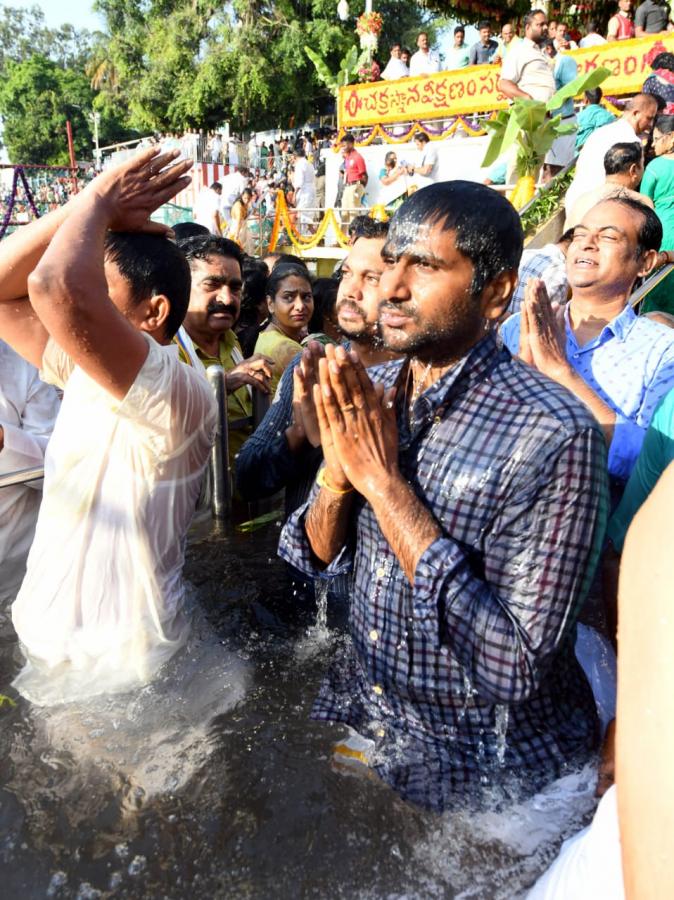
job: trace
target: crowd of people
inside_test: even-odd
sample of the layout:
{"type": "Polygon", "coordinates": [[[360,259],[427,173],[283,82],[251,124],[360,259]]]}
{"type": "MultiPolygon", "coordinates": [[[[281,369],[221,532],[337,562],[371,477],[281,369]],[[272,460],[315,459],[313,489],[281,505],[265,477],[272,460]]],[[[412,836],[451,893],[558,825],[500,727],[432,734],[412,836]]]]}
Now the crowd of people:
{"type": "MultiPolygon", "coordinates": [[[[525,35],[518,36],[515,23],[508,21],[501,23],[499,32],[495,34],[492,22],[485,18],[476,25],[480,39],[471,45],[466,44],[466,28],[459,23],[453,30],[453,45],[442,60],[441,54],[431,48],[427,32],[421,32],[417,39],[417,51],[413,53],[399,42],[390,47],[390,58],[384,67],[377,66],[381,79],[388,80],[427,75],[442,71],[449,71],[482,64],[502,65],[525,35]]],[[[551,19],[548,24],[548,35],[554,53],[597,46],[612,41],[629,39],[672,30],[674,26],[668,5],[657,0],[645,0],[633,10],[632,0],[618,0],[617,9],[608,21],[605,35],[599,34],[596,20],[588,20],[583,29],[572,27],[562,20],[551,19]]]]}
{"type": "MultiPolygon", "coordinates": [[[[45,464],[45,483],[0,488],[0,603],[10,615],[25,660],[12,685],[31,702],[46,705],[132,689],[148,681],[185,644],[190,628],[182,578],[185,544],[218,421],[205,367],[218,364],[225,370],[231,475],[241,503],[285,493],[285,520],[278,547],[295,593],[328,583],[332,602],[345,609],[350,639],[327,673],[311,716],[346,727],[357,751],[351,753],[408,802],[433,810],[506,804],[538,790],[602,752],[597,816],[533,889],[532,899],[622,895],[613,749],[617,722],[620,823],[628,885],[669,876],[658,831],[650,820],[648,847],[635,824],[668,808],[649,777],[645,794],[637,790],[645,751],[640,677],[667,696],[669,646],[656,640],[655,630],[669,631],[671,584],[663,575],[674,482],[674,299],[666,278],[637,315],[631,299],[636,285],[674,258],[674,123],[657,76],[674,60],[661,53],[647,82],[616,120],[588,122],[567,200],[564,233],[553,245],[524,252],[520,217],[504,196],[484,185],[461,180],[432,183],[402,198],[389,223],[356,214],[368,172],[350,134],[343,138],[343,202],[350,239],[348,253],[332,277],[315,280],[300,257],[248,253],[241,223],[254,192],[244,167],[236,191],[212,184],[196,218],[169,231],[149,216],[191,181],[180,149],[148,148],[102,175],[69,201],[0,243],[0,469],[4,472],[45,464]],[[620,588],[620,701],[610,666],[594,666],[617,647],[617,566],[624,546],[627,557],[620,588]],[[255,391],[274,399],[258,429],[248,425],[255,391]],[[640,570],[642,548],[653,568],[640,570]],[[655,648],[636,663],[640,647],[655,648]]],[[[551,96],[555,78],[543,48],[550,31],[543,11],[524,16],[522,39],[503,64],[501,81],[508,96],[551,96]]],[[[313,198],[301,195],[317,177],[302,145],[292,148],[296,211],[310,227],[313,198]]],[[[435,162],[422,136],[416,173],[432,177],[435,162]]],[[[379,177],[394,182],[403,167],[393,155],[379,177]]],[[[653,747],[654,764],[666,783],[667,754],[653,747]]]]}

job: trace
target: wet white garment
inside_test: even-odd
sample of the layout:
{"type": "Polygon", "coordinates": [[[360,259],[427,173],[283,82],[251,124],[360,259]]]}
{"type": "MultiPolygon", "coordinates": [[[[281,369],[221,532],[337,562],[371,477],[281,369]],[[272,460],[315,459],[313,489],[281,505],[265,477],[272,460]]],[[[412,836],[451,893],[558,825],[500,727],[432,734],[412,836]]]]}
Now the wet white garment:
{"type": "MultiPolygon", "coordinates": [[[[45,449],[55,423],[59,407],[59,400],[55,388],[40,381],[37,369],[26,361],[4,342],[0,340],[0,425],[4,432],[3,446],[0,450],[0,474],[43,465],[45,449]]],[[[26,560],[33,538],[42,492],[42,481],[29,484],[0,488],[0,608],[15,597],[25,573],[26,560]]]]}
{"type": "Polygon", "coordinates": [[[598,807],[591,825],[564,843],[557,858],[527,896],[526,900],[624,900],[624,892],[616,789],[613,785],[603,797],[598,807]]]}
{"type": "Polygon", "coordinates": [[[203,187],[197,198],[194,210],[194,216],[196,223],[205,227],[213,234],[220,235],[216,220],[216,215],[219,211],[220,205],[220,196],[213,190],[209,187],[203,187]]]}
{"type": "Polygon", "coordinates": [[[184,643],[190,628],[183,607],[182,571],[186,533],[195,507],[216,421],[215,403],[208,383],[196,370],[179,362],[177,345],[162,346],[148,336],[148,356],[124,400],[116,400],[79,368],[50,340],[43,358],[43,379],[65,389],[63,402],[45,458],[44,497],[24,581],[12,609],[13,622],[28,661],[13,685],[34,703],[47,704],[127,689],[145,681],[184,643]]]}

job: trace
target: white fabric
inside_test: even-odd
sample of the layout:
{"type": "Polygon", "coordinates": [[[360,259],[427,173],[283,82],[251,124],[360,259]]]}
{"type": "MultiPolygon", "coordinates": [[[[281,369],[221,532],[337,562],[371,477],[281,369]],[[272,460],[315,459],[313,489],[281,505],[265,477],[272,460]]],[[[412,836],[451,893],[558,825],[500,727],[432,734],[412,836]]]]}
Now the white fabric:
{"type": "Polygon", "coordinates": [[[194,209],[194,218],[197,223],[207,228],[214,234],[219,235],[220,232],[216,224],[215,215],[219,211],[220,203],[220,197],[209,187],[203,187],[197,198],[194,209]]]}
{"type": "Polygon", "coordinates": [[[381,74],[381,80],[394,80],[410,76],[410,71],[403,61],[398,58],[391,57],[381,74]]]}
{"type": "MultiPolygon", "coordinates": [[[[313,166],[306,158],[298,157],[295,159],[292,183],[295,190],[295,205],[297,210],[315,209],[317,204],[315,181],[315,171],[313,166]]],[[[300,224],[304,226],[311,224],[314,219],[314,213],[305,213],[300,215],[300,224]]]]}
{"type": "Polygon", "coordinates": [[[419,50],[412,55],[410,61],[409,74],[412,76],[421,76],[435,73],[441,70],[440,58],[434,51],[430,50],[426,53],[419,50]]]}
{"type": "Polygon", "coordinates": [[[551,60],[543,53],[540,47],[528,38],[522,38],[515,47],[508,52],[501,68],[501,78],[511,81],[535,100],[546,102],[552,97],[556,89],[551,60]]]}
{"type": "MultiPolygon", "coordinates": [[[[231,171],[221,179],[222,190],[221,199],[221,208],[223,212],[226,210],[230,211],[234,203],[241,194],[247,185],[247,180],[241,172],[237,171],[231,171]]],[[[229,215],[226,220],[229,221],[229,215]]]]}
{"type": "Polygon", "coordinates": [[[527,900],[600,900],[624,900],[624,889],[622,871],[616,788],[614,786],[609,789],[600,802],[591,825],[563,844],[559,855],[550,868],[539,880],[527,896],[527,900]]]}
{"type": "Polygon", "coordinates": [[[641,143],[631,124],[624,117],[613,122],[599,128],[592,133],[582,148],[578,157],[574,179],[568,189],[565,200],[565,206],[567,210],[571,210],[574,204],[580,196],[605,182],[604,155],[615,143],[632,142],[641,143]]]}
{"type": "Polygon", "coordinates": [[[161,346],[147,335],[148,356],[124,400],[116,400],[71,361],[52,341],[43,354],[43,379],[64,388],[64,397],[45,459],[44,496],[24,581],[12,609],[14,624],[28,662],[14,682],[15,688],[35,703],[46,704],[128,689],[147,680],[184,642],[190,629],[183,608],[182,568],[186,533],[195,508],[215,426],[215,403],[208,383],[197,371],[179,361],[177,345],[161,346]]]}
{"type": "Polygon", "coordinates": [[[593,33],[587,35],[580,40],[579,47],[582,49],[589,47],[598,46],[607,43],[606,39],[597,33],[593,33]]]}
{"type": "MultiPolygon", "coordinates": [[[[0,451],[0,474],[43,465],[44,453],[60,407],[56,389],[40,381],[37,370],[16,353],[4,342],[0,340],[0,425],[4,432],[3,447],[0,451]]],[[[0,610],[5,603],[14,599],[25,573],[25,563],[33,538],[42,492],[42,482],[34,482],[29,485],[22,485],[0,488],[0,610]]]]}

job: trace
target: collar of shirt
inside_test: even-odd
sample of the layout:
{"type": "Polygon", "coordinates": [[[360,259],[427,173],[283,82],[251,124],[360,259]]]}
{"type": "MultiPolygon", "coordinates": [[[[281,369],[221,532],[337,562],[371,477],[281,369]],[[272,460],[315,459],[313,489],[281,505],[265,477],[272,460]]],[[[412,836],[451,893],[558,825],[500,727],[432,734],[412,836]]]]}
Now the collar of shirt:
{"type": "Polygon", "coordinates": [[[619,314],[604,327],[599,335],[581,347],[578,344],[570,324],[570,302],[566,307],[564,312],[566,328],[567,340],[573,347],[576,353],[582,353],[591,351],[613,338],[617,338],[621,342],[625,341],[638,318],[629,302],[619,314]]]}
{"type": "MultiPolygon", "coordinates": [[[[402,416],[398,423],[400,447],[404,449],[424,429],[436,419],[441,418],[444,412],[456,398],[487,377],[502,355],[507,352],[498,346],[495,335],[490,332],[471,348],[465,356],[427,389],[414,403],[409,422],[407,416],[402,416]]],[[[397,384],[399,392],[404,390],[409,368],[409,361],[395,361],[371,368],[368,373],[373,382],[380,381],[387,387],[397,384]]]]}

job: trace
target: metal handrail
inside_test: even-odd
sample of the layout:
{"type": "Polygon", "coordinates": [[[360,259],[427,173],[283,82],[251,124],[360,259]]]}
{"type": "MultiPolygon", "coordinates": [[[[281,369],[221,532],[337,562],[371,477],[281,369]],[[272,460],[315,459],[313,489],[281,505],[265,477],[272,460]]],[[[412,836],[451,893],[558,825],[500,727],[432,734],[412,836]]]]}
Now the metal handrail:
{"type": "Polygon", "coordinates": [[[660,268],[646,279],[638,289],[633,292],[629,299],[630,305],[634,308],[640,304],[650,292],[654,288],[666,278],[674,269],[674,263],[668,263],[660,268]]]}
{"type": "MultiPolygon", "coordinates": [[[[229,431],[251,427],[254,431],[260,423],[270,405],[270,396],[256,390],[253,391],[253,415],[228,422],[227,412],[227,398],[224,367],[214,365],[206,368],[206,375],[213,390],[217,407],[217,422],[215,439],[211,449],[209,465],[212,486],[212,513],[216,519],[228,519],[231,513],[232,501],[232,480],[229,462],[229,431]]],[[[0,488],[25,484],[40,480],[44,477],[44,468],[39,466],[14,471],[0,475],[0,488]]]]}
{"type": "Polygon", "coordinates": [[[0,474],[0,488],[24,484],[40,480],[44,477],[44,468],[41,466],[37,466],[14,471],[4,474],[0,474]]]}

